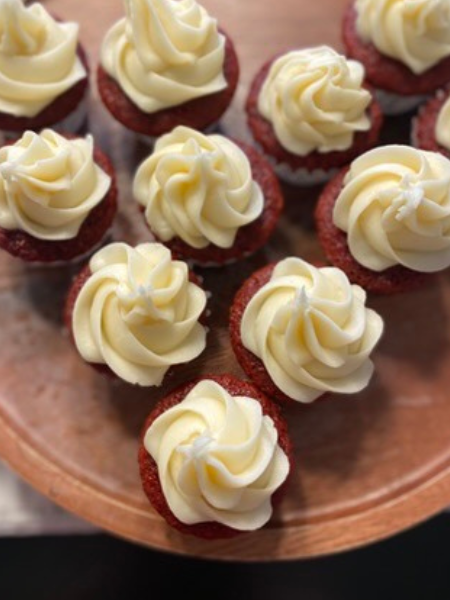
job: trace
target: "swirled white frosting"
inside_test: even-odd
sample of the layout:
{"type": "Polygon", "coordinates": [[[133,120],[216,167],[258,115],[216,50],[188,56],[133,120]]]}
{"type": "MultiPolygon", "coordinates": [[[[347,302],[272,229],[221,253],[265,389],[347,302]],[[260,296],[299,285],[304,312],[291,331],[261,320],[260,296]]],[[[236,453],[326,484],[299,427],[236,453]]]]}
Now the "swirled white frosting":
{"type": "Polygon", "coordinates": [[[159,477],[164,495],[173,514],[182,522],[189,525],[204,522],[217,522],[238,530],[250,531],[260,528],[270,519],[272,513],[271,496],[286,479],[289,471],[288,458],[278,443],[278,433],[271,417],[263,415],[260,403],[251,397],[232,396],[219,384],[211,380],[203,380],[194,387],[179,404],[169,409],[155,420],[145,434],[144,445],[157,464],[159,477]]]}
{"type": "Polygon", "coordinates": [[[442,107],[438,115],[435,128],[435,134],[437,142],[442,146],[448,150],[450,150],[450,99],[449,97],[442,107]]]}
{"type": "Polygon", "coordinates": [[[297,155],[304,156],[314,151],[322,153],[345,150],[351,147],[356,132],[369,130],[371,125],[366,110],[371,101],[371,94],[362,87],[364,76],[364,68],[360,63],[346,58],[327,46],[322,46],[290,52],[276,59],[271,66],[258,98],[258,111],[270,122],[281,145],[290,152],[297,155]]]}
{"type": "Polygon", "coordinates": [[[450,2],[446,0],[356,0],[356,9],[357,13],[356,28],[359,35],[363,41],[370,42],[384,55],[400,61],[416,74],[422,74],[442,60],[450,55],[450,2]]]}
{"type": "Polygon", "coordinates": [[[333,219],[336,226],[346,232],[350,252],[361,265],[378,272],[399,264],[416,271],[435,272],[450,266],[450,161],[441,154],[419,150],[408,146],[386,146],[372,150],[361,156],[352,163],[335,205],[333,219]]]}
{"type": "Polygon", "coordinates": [[[75,23],[59,23],[52,18],[41,4],[35,3],[28,7],[24,6],[22,0],[1,0],[0,5],[0,112],[19,117],[34,117],[61,95],[87,76],[86,70],[77,55],[78,32],[79,26],[75,23]]]}
{"type": "Polygon", "coordinates": [[[258,184],[253,180],[250,163],[243,151],[231,141],[220,135],[206,135],[185,127],[178,127],[170,133],[161,137],[157,142],[153,154],[141,164],[135,176],[133,190],[135,198],[145,209],[145,217],[152,231],[164,242],[177,237],[194,248],[203,248],[210,244],[223,248],[231,247],[240,228],[253,222],[261,215],[264,204],[263,194],[258,184]]]}
{"type": "Polygon", "coordinates": [[[370,356],[383,331],[383,323],[379,314],[365,307],[366,293],[361,287],[351,284],[346,276],[340,269],[328,267],[319,269],[298,258],[287,258],[277,264],[269,281],[250,300],[244,312],[241,324],[241,337],[243,345],[261,360],[276,386],[289,397],[300,402],[310,403],[325,392],[355,393],[367,386],[374,369],[370,356]]]}
{"type": "Polygon", "coordinates": [[[124,243],[113,243],[103,248],[94,255],[89,263],[91,275],[79,293],[73,310],[73,334],[78,351],[87,362],[95,364],[105,364],[120,378],[130,383],[145,386],[159,386],[170,366],[192,361],[205,349],[206,330],[198,321],[206,306],[206,294],[200,287],[190,282],[188,268],[184,262],[172,260],[170,251],[161,244],[147,243],[133,248],[124,243]]]}
{"type": "Polygon", "coordinates": [[[48,129],[39,134],[28,131],[14,144],[5,146],[0,149],[0,227],[9,230],[22,230],[36,238],[49,241],[66,240],[76,237],[81,226],[90,213],[105,197],[111,185],[111,178],[95,163],[93,155],[94,145],[92,136],[70,140],[48,129]]]}
{"type": "Polygon", "coordinates": [[[101,51],[101,63],[106,72],[117,81],[124,93],[144,112],[151,113],[221,91],[228,86],[223,71],[225,56],[225,37],[218,32],[217,22],[194,0],[125,0],[126,17],[115,24],[105,37],[101,51]]]}

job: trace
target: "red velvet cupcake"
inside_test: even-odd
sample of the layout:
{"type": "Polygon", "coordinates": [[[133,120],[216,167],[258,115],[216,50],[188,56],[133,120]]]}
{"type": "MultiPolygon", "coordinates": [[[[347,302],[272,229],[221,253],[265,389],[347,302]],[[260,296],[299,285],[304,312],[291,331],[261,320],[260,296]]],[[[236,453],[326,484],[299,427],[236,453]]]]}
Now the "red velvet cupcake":
{"type": "Polygon", "coordinates": [[[0,4],[0,20],[4,32],[0,54],[0,75],[2,82],[0,89],[0,128],[6,137],[15,137],[27,130],[39,130],[45,127],[52,127],[65,132],[77,132],[86,119],[86,105],[84,101],[88,90],[89,80],[87,57],[78,40],[78,24],[56,21],[39,2],[25,7],[22,0],[10,0],[0,4]]]}
{"type": "Polygon", "coordinates": [[[328,393],[356,394],[367,386],[374,370],[370,355],[384,330],[380,315],[365,307],[366,295],[361,287],[351,284],[343,271],[334,267],[318,268],[296,257],[291,257],[274,264],[270,264],[251,275],[237,293],[230,311],[230,331],[231,343],[239,363],[255,385],[270,397],[280,402],[308,404],[328,393]]]}
{"type": "Polygon", "coordinates": [[[409,291],[430,281],[433,274],[450,266],[450,161],[440,154],[418,150],[407,146],[385,146],[373,150],[355,160],[349,169],[345,169],[330,182],[319,199],[315,214],[318,237],[330,262],[345,271],[351,281],[374,293],[387,294],[409,291]]]}
{"type": "Polygon", "coordinates": [[[99,149],[95,148],[92,136],[84,138],[66,138],[49,129],[38,134],[28,131],[19,140],[0,149],[0,247],[27,262],[53,264],[65,262],[82,257],[93,250],[104,238],[111,226],[117,210],[117,192],[114,170],[109,160],[99,149]]]}
{"type": "Polygon", "coordinates": [[[183,127],[179,127],[158,140],[153,153],[141,164],[135,176],[133,188],[134,196],[141,206],[148,226],[157,239],[165,243],[177,255],[203,266],[220,266],[248,256],[263,246],[274,231],[283,207],[283,198],[276,176],[267,160],[251,147],[240,142],[234,142],[220,135],[208,135],[183,127]]]}
{"type": "Polygon", "coordinates": [[[339,169],[361,153],[376,145],[382,123],[382,114],[370,91],[364,84],[364,69],[358,62],[348,60],[329,47],[322,46],[294,51],[277,57],[265,64],[253,81],[246,104],[248,125],[255,141],[272,162],[279,177],[296,185],[313,185],[327,180],[339,169]]]}
{"type": "Polygon", "coordinates": [[[447,0],[439,0],[433,3],[410,3],[403,0],[356,0],[346,10],[343,22],[343,39],[347,54],[364,65],[368,82],[377,89],[377,97],[385,113],[393,115],[403,113],[415,108],[437,89],[445,85],[450,79],[450,8],[447,0]]]}
{"type": "Polygon", "coordinates": [[[424,150],[439,152],[450,159],[450,88],[441,90],[421,108],[417,116],[412,123],[412,132],[411,137],[413,145],[424,150]]]}
{"type": "Polygon", "coordinates": [[[172,259],[170,251],[161,244],[153,243],[140,244],[134,248],[124,243],[111,243],[93,255],[89,263],[74,280],[66,301],[64,319],[73,341],[82,358],[96,370],[134,385],[145,386],[159,386],[176,366],[192,361],[202,353],[205,348],[207,329],[203,323],[207,298],[198,278],[190,272],[186,264],[172,259]]]}
{"type": "Polygon", "coordinates": [[[179,125],[205,130],[217,123],[231,102],[239,80],[239,66],[237,56],[231,39],[217,27],[217,22],[194,0],[147,0],[141,1],[131,0],[126,4],[127,14],[110,29],[103,42],[101,54],[101,63],[98,69],[98,89],[104,104],[114,118],[127,128],[150,140],[164,134],[179,125]]]}
{"type": "Polygon", "coordinates": [[[183,533],[210,540],[229,537],[259,529],[268,522],[272,514],[272,507],[278,504],[284,491],[289,473],[293,466],[293,450],[285,422],[274,404],[252,385],[229,375],[205,377],[182,386],[161,401],[150,414],[144,426],[138,456],[143,489],[153,507],[171,526],[183,533]]]}

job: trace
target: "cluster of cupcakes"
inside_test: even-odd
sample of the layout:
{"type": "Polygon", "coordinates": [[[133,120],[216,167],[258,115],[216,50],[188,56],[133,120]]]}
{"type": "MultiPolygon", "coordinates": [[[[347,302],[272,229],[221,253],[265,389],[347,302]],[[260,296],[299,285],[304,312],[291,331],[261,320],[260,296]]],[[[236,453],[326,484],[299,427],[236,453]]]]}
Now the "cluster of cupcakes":
{"type": "Polygon", "coordinates": [[[212,131],[231,102],[238,83],[239,64],[232,40],[196,0],[125,0],[125,15],[104,36],[97,76],[99,96],[113,119],[154,146],[133,175],[132,195],[149,230],[148,240],[134,247],[120,241],[103,245],[117,210],[117,189],[113,165],[90,136],[78,137],[89,80],[88,60],[78,40],[78,25],[57,20],[38,3],[26,7],[21,0],[0,0],[0,126],[5,138],[0,153],[0,247],[24,261],[51,265],[92,255],[74,280],[65,305],[65,321],[79,355],[98,371],[131,384],[149,387],[162,385],[172,370],[199,357],[207,348],[208,296],[192,266],[219,267],[244,259],[265,245],[277,226],[284,202],[280,179],[300,187],[329,181],[319,196],[315,213],[318,237],[331,267],[291,256],[257,270],[242,285],[231,306],[229,330],[232,349],[250,382],[215,373],[170,392],[151,412],[143,429],[138,457],[143,487],[154,508],[177,530],[210,539],[258,529],[267,523],[293,469],[293,450],[279,404],[309,404],[328,394],[356,394],[368,385],[374,370],[371,355],[383,332],[383,319],[367,305],[367,292],[393,294],[431,283],[431,275],[450,266],[450,99],[450,1],[414,2],[403,0],[355,0],[344,16],[343,33],[347,57],[326,46],[296,49],[268,60],[253,79],[245,106],[253,146],[212,131]],[[405,112],[423,103],[412,125],[412,146],[377,146],[385,114],[405,112]]]}

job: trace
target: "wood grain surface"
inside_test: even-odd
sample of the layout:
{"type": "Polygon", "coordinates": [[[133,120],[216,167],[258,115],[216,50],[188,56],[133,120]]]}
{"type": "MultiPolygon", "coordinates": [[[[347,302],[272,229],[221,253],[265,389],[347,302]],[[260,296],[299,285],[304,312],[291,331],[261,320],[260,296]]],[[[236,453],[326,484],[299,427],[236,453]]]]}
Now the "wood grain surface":
{"type": "MultiPolygon", "coordinates": [[[[396,298],[370,298],[369,302],[386,319],[386,333],[375,357],[377,373],[368,390],[355,397],[334,397],[310,407],[293,406],[286,414],[296,449],[297,465],[288,496],[266,529],[236,539],[210,543],[184,537],[169,529],[148,505],[141,490],[136,459],[138,433],[144,419],[156,401],[177,383],[205,372],[242,374],[232,354],[227,333],[228,308],[235,292],[245,277],[268,261],[291,254],[310,259],[321,258],[312,226],[312,209],[319,190],[286,189],[287,209],[274,239],[266,249],[240,265],[218,270],[202,271],[206,288],[212,291],[211,309],[213,322],[206,354],[184,369],[162,389],[136,389],[123,384],[113,384],[82,363],[62,329],[61,311],[67,287],[77,268],[45,269],[27,267],[6,255],[0,255],[0,313],[3,317],[0,350],[0,453],[18,473],[48,497],[77,514],[118,535],[152,547],[191,555],[234,560],[277,560],[314,556],[354,547],[391,535],[424,519],[450,504],[450,277],[444,274],[435,287],[396,298]]],[[[279,50],[325,42],[339,47],[339,26],[344,0],[281,0],[277,2],[204,0],[234,39],[241,59],[242,75],[238,96],[223,122],[225,134],[246,136],[242,107],[249,81],[260,64],[279,50]]],[[[112,121],[100,105],[94,89],[90,105],[90,127],[100,145],[110,153],[118,171],[120,191],[120,211],[113,237],[133,243],[150,239],[131,197],[130,183],[134,170],[149,150],[112,121]]],[[[102,34],[122,13],[122,0],[48,0],[45,4],[64,18],[81,22],[81,36],[95,66],[102,34]]],[[[407,139],[408,123],[404,121],[390,121],[386,139],[407,139]]]]}

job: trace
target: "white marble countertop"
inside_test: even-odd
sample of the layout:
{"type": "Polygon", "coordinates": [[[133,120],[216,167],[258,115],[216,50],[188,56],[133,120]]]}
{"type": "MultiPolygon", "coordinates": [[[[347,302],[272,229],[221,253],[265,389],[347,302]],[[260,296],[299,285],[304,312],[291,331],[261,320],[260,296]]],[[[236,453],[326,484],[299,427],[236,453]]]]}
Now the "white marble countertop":
{"type": "Polygon", "coordinates": [[[21,536],[51,534],[85,534],[97,531],[92,525],[73,516],[62,509],[31,488],[17,476],[9,470],[7,466],[0,462],[0,536],[21,536]]]}

